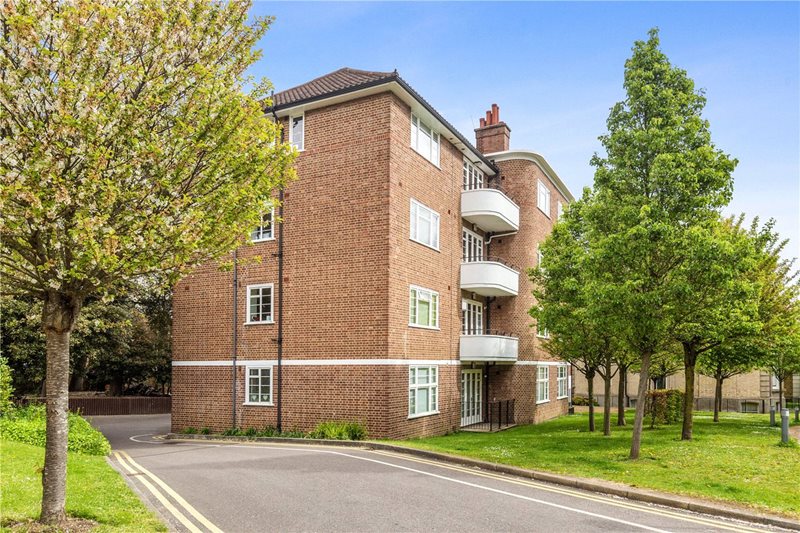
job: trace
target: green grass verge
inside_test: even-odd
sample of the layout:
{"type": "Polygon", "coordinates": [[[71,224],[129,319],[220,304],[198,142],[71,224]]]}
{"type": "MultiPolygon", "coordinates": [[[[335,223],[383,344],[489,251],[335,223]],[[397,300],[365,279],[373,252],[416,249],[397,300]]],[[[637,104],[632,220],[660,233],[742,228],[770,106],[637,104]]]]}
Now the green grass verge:
{"type": "Polygon", "coordinates": [[[710,413],[695,413],[693,441],[680,441],[680,424],[644,430],[640,460],[628,460],[633,412],[628,413],[628,427],[612,426],[612,436],[602,436],[602,411],[597,418],[598,432],[588,433],[588,414],[566,416],[536,425],[521,426],[493,434],[460,432],[449,435],[395,442],[402,445],[538,470],[625,483],[634,486],[743,504],[753,508],[800,518],[800,446],[780,447],[780,428],[770,428],[768,415],[725,413],[718,424],[713,423],[710,413]]]}
{"type": "MultiPolygon", "coordinates": [[[[66,509],[69,516],[95,520],[99,526],[92,531],[136,532],[147,531],[166,531],[166,527],[139,499],[122,478],[106,461],[104,457],[70,452],[68,458],[67,495],[66,509]]],[[[36,446],[2,440],[0,444],[0,505],[4,525],[38,518],[42,497],[41,471],[44,461],[44,449],[36,446]]]]}

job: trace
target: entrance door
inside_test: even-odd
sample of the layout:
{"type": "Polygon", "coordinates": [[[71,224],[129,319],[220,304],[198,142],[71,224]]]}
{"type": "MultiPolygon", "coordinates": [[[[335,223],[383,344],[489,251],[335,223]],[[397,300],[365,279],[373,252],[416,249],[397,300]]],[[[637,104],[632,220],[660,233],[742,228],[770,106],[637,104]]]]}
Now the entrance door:
{"type": "Polygon", "coordinates": [[[482,422],[482,370],[478,369],[463,369],[461,379],[462,391],[461,414],[461,426],[466,426],[482,422]]]}

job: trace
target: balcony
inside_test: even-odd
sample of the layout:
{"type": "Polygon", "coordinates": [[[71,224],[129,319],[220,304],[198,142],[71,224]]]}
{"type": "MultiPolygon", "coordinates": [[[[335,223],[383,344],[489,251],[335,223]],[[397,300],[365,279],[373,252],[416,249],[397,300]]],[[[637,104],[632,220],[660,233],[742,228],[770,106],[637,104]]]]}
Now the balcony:
{"type": "Polygon", "coordinates": [[[519,227],[519,207],[498,188],[493,187],[475,188],[461,191],[461,217],[475,224],[485,231],[497,233],[506,233],[518,231],[519,227]]]}
{"type": "Polygon", "coordinates": [[[518,346],[519,342],[518,338],[508,335],[503,332],[489,331],[485,331],[480,334],[462,334],[460,338],[460,362],[506,362],[513,363],[517,361],[518,357],[518,346]]]}
{"type": "Polygon", "coordinates": [[[486,256],[479,259],[467,258],[462,261],[460,273],[461,277],[461,288],[483,296],[517,296],[519,288],[519,270],[499,258],[486,256]]]}

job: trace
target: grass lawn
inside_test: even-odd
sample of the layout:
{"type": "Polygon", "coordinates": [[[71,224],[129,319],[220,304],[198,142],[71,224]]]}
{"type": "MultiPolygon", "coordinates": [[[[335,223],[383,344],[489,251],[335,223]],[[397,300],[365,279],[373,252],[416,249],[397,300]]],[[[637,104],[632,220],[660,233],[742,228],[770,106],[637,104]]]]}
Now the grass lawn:
{"type": "Polygon", "coordinates": [[[640,460],[628,460],[633,412],[628,413],[628,427],[612,426],[612,437],[602,436],[602,410],[597,418],[598,432],[588,433],[588,414],[571,415],[536,425],[520,426],[494,434],[461,432],[444,436],[398,441],[403,445],[543,471],[614,481],[645,488],[740,503],[761,510],[776,512],[800,519],[800,447],[780,447],[780,428],[770,428],[768,415],[723,413],[718,424],[713,423],[711,413],[701,412],[694,415],[694,441],[681,441],[679,424],[644,430],[640,460]]]}
{"type": "MultiPolygon", "coordinates": [[[[166,531],[166,527],[136,496],[117,472],[112,469],[103,456],[88,455],[70,452],[68,458],[68,473],[66,509],[68,515],[96,521],[99,526],[92,531],[166,531]]],[[[16,442],[0,441],[0,506],[2,513],[3,526],[13,523],[39,518],[42,490],[40,470],[44,461],[44,448],[16,442]]]]}

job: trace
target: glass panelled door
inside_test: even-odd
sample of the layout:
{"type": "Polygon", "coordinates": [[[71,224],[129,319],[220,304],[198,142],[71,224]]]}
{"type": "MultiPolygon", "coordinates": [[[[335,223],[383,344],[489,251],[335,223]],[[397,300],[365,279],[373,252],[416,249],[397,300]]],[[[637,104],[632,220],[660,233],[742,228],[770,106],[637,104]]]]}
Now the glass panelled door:
{"type": "Polygon", "coordinates": [[[481,236],[465,228],[462,228],[462,257],[464,262],[478,261],[482,261],[484,256],[484,241],[481,236]]]}
{"type": "Polygon", "coordinates": [[[465,299],[462,299],[462,335],[479,335],[483,334],[483,304],[477,301],[465,299]]]}
{"type": "Polygon", "coordinates": [[[461,413],[461,426],[466,426],[482,422],[482,370],[478,369],[463,369],[461,379],[462,392],[461,413]]]}

